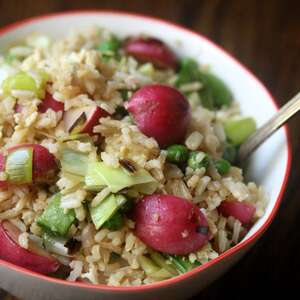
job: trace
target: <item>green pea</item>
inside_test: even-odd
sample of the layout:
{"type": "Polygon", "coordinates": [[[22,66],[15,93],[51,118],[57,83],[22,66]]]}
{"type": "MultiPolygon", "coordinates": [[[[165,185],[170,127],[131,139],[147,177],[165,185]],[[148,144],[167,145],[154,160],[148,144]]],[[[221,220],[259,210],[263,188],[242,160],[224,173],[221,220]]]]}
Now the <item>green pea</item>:
{"type": "Polygon", "coordinates": [[[169,146],[167,149],[167,161],[174,163],[180,163],[185,162],[188,158],[189,152],[186,146],[178,144],[176,144],[169,146]]]}
{"type": "Polygon", "coordinates": [[[228,143],[225,148],[223,155],[223,159],[227,160],[228,161],[232,164],[234,164],[236,160],[237,150],[237,148],[233,145],[229,143],[228,143]]]}
{"type": "Polygon", "coordinates": [[[110,230],[118,230],[123,227],[124,222],[123,215],[119,212],[117,211],[114,215],[107,220],[103,225],[103,227],[108,228],[110,230]]]}
{"type": "Polygon", "coordinates": [[[231,168],[231,164],[226,160],[221,158],[222,159],[216,160],[215,159],[214,164],[216,168],[219,173],[219,174],[223,175],[229,172],[230,168],[231,168]]]}
{"type": "Polygon", "coordinates": [[[196,169],[203,168],[201,167],[207,168],[209,164],[209,157],[206,153],[197,151],[192,151],[189,155],[188,162],[187,160],[187,165],[191,168],[195,170],[196,169]]]}

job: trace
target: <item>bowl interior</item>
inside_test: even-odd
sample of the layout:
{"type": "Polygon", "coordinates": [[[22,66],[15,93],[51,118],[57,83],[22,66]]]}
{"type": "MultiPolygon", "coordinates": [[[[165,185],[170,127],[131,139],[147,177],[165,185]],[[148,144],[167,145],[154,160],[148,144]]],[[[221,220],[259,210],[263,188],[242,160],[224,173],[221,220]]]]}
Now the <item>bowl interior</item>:
{"type": "MultiPolygon", "coordinates": [[[[63,36],[70,30],[83,30],[89,28],[92,24],[107,28],[120,37],[124,37],[129,35],[144,34],[154,36],[163,40],[180,56],[190,56],[198,60],[202,64],[209,64],[212,71],[218,75],[229,85],[233,92],[236,100],[240,103],[243,114],[254,116],[259,127],[275,113],[277,109],[269,93],[259,81],[235,60],[205,38],[189,31],[161,21],[143,17],[106,12],[88,12],[80,13],[62,14],[34,19],[31,21],[22,23],[16,26],[11,26],[9,30],[0,31],[0,51],[2,51],[17,39],[19,39],[32,32],[41,32],[46,33],[55,38],[63,36]]],[[[269,197],[266,213],[253,227],[244,239],[247,239],[263,226],[275,206],[288,172],[289,156],[287,135],[284,129],[281,129],[275,134],[256,151],[251,159],[246,175],[247,179],[253,180],[264,187],[269,197]]]]}

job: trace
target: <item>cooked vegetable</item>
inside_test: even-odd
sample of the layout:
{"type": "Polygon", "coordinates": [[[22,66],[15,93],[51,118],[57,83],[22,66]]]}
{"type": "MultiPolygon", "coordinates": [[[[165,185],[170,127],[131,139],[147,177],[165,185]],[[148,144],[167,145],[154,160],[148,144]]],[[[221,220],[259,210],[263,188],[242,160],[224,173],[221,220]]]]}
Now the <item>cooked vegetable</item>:
{"type": "Polygon", "coordinates": [[[189,154],[189,152],[186,146],[177,144],[173,145],[172,145],[167,148],[167,161],[174,163],[181,163],[185,162],[188,158],[189,154]]]}
{"type": "Polygon", "coordinates": [[[5,170],[8,177],[9,183],[16,184],[21,184],[32,183],[33,167],[33,148],[20,148],[9,152],[6,161],[6,165],[5,170]]]}
{"type": "Polygon", "coordinates": [[[200,70],[198,63],[194,60],[190,58],[184,58],[181,62],[180,68],[177,79],[176,84],[178,86],[187,83],[193,82],[200,81],[203,85],[199,92],[200,97],[202,105],[206,108],[212,110],[216,108],[220,108],[223,106],[229,106],[233,99],[232,93],[224,82],[216,76],[206,71],[200,70]]]}
{"type": "Polygon", "coordinates": [[[166,269],[169,273],[175,276],[178,274],[178,273],[172,264],[168,263],[168,260],[162,255],[157,252],[153,251],[154,250],[149,250],[151,259],[159,266],[162,268],[166,269]]]}
{"type": "Polygon", "coordinates": [[[154,263],[151,259],[145,256],[141,255],[138,259],[140,264],[142,268],[148,276],[158,279],[165,279],[173,277],[173,276],[174,275],[164,268],[162,268],[154,263]]]}
{"type": "Polygon", "coordinates": [[[87,175],[86,173],[85,182],[87,189],[96,191],[101,189],[104,186],[108,186],[113,193],[115,193],[127,187],[135,185],[150,183],[155,183],[157,184],[155,180],[146,170],[142,169],[138,170],[132,174],[126,171],[122,168],[113,168],[106,165],[102,162],[93,162],[88,164],[87,175]]]}
{"type": "Polygon", "coordinates": [[[224,124],[224,128],[227,138],[231,141],[233,145],[239,145],[243,143],[248,137],[256,131],[256,123],[254,119],[250,117],[240,117],[238,118],[230,119],[225,121],[224,124]]]}
{"type": "Polygon", "coordinates": [[[138,60],[145,62],[151,62],[156,66],[162,68],[169,68],[176,69],[177,65],[177,59],[173,52],[161,41],[154,38],[135,37],[129,39],[125,42],[124,49],[126,53],[134,57],[138,60]]]}
{"type": "Polygon", "coordinates": [[[197,231],[198,226],[208,227],[206,219],[197,206],[185,199],[169,195],[154,194],[143,198],[136,204],[133,215],[135,223],[135,233],[145,244],[154,249],[165,253],[183,255],[191,253],[201,249],[204,244],[209,240],[209,234],[207,231],[205,234],[197,231]]]}
{"type": "Polygon", "coordinates": [[[60,236],[64,236],[68,233],[69,229],[75,220],[75,213],[73,209],[68,210],[66,213],[63,208],[60,207],[61,201],[61,194],[56,194],[50,198],[47,208],[44,210],[43,214],[39,217],[37,221],[38,225],[42,227],[46,231],[53,235],[60,236]]]}
{"type": "Polygon", "coordinates": [[[177,77],[176,84],[177,86],[199,80],[199,67],[198,63],[194,60],[190,58],[183,58],[180,63],[180,68],[177,77]]]}
{"type": "Polygon", "coordinates": [[[134,93],[129,102],[125,103],[125,108],[132,114],[134,121],[142,132],[147,136],[155,138],[162,148],[176,143],[180,143],[184,139],[191,116],[189,103],[183,95],[177,90],[168,86],[157,84],[153,84],[144,86],[134,93]]]}
{"type": "Polygon", "coordinates": [[[44,274],[48,274],[56,272],[60,266],[59,262],[46,251],[31,241],[29,240],[28,250],[21,247],[18,242],[19,236],[21,233],[18,228],[8,221],[3,221],[0,225],[0,258],[9,262],[36,272],[44,274]]]}
{"type": "Polygon", "coordinates": [[[67,256],[69,255],[69,251],[67,247],[65,246],[68,240],[69,239],[59,236],[54,236],[48,233],[49,232],[44,232],[43,237],[43,242],[45,249],[51,253],[52,253],[63,256],[67,256]]]}
{"type": "Polygon", "coordinates": [[[229,172],[231,165],[227,160],[221,158],[221,159],[216,160],[215,159],[214,164],[216,168],[219,173],[219,174],[223,175],[229,172]]]}
{"type": "Polygon", "coordinates": [[[166,254],[166,256],[169,260],[175,267],[178,271],[178,272],[182,274],[187,272],[200,265],[200,263],[196,261],[195,263],[191,263],[187,257],[184,257],[176,255],[170,255],[166,254]]]}
{"type": "Polygon", "coordinates": [[[231,201],[227,200],[222,202],[218,208],[218,210],[223,216],[227,217],[231,216],[238,220],[243,224],[249,224],[252,220],[256,210],[255,205],[253,204],[248,203],[244,202],[240,202],[236,200],[231,201]]]}
{"type": "Polygon", "coordinates": [[[109,115],[107,112],[98,106],[86,106],[79,108],[73,108],[69,110],[64,113],[64,125],[66,132],[73,134],[82,133],[87,133],[91,135],[94,134],[93,130],[95,125],[99,124],[99,118],[105,117],[109,115]]]}
{"type": "Polygon", "coordinates": [[[11,153],[19,149],[32,149],[33,153],[32,162],[32,178],[33,182],[47,182],[53,179],[58,169],[55,157],[50,153],[48,149],[38,144],[19,144],[19,145],[9,148],[7,152],[11,153]]]}
{"type": "Polygon", "coordinates": [[[105,41],[104,41],[99,45],[98,49],[103,55],[106,58],[112,57],[117,55],[117,53],[121,45],[121,43],[119,39],[116,36],[112,35],[111,35],[109,39],[105,41]]]}
{"type": "Polygon", "coordinates": [[[103,225],[103,227],[108,228],[110,230],[118,230],[123,227],[124,223],[124,219],[122,214],[118,211],[117,210],[103,225]]]}
{"type": "Polygon", "coordinates": [[[234,164],[236,160],[237,150],[236,146],[233,145],[229,143],[227,143],[225,147],[223,155],[223,159],[227,160],[228,161],[232,164],[234,164]]]}
{"type": "Polygon", "coordinates": [[[191,168],[195,170],[195,169],[202,168],[202,167],[207,168],[209,164],[209,158],[207,154],[203,152],[199,151],[192,151],[191,153],[190,151],[189,157],[187,163],[187,165],[191,168]]]}
{"type": "Polygon", "coordinates": [[[69,148],[67,146],[63,145],[60,154],[60,161],[63,173],[64,172],[70,173],[72,174],[81,176],[85,176],[86,175],[88,166],[89,158],[88,154],[86,153],[79,152],[69,148]]]}
{"type": "Polygon", "coordinates": [[[90,206],[89,209],[92,220],[96,228],[97,229],[98,229],[103,226],[103,224],[109,220],[114,214],[118,209],[125,204],[127,200],[125,196],[117,194],[111,194],[102,201],[98,206],[94,207],[90,206]]]}
{"type": "Polygon", "coordinates": [[[51,109],[56,112],[63,111],[64,109],[64,103],[59,101],[55,100],[51,94],[47,93],[46,94],[46,95],[42,102],[40,104],[38,108],[38,109],[40,113],[44,113],[49,109],[51,109]]]}
{"type": "Polygon", "coordinates": [[[40,78],[37,80],[27,73],[22,71],[18,73],[10,76],[5,79],[2,84],[3,93],[6,95],[11,95],[12,90],[25,90],[34,92],[35,96],[41,99],[44,98],[45,94],[46,76],[44,73],[39,73],[35,75],[40,78]]]}
{"type": "Polygon", "coordinates": [[[200,71],[199,76],[200,81],[204,84],[203,89],[200,90],[201,102],[204,98],[207,106],[208,101],[209,94],[210,94],[212,98],[213,106],[217,108],[221,108],[223,106],[229,106],[233,100],[233,97],[231,92],[225,83],[220,79],[216,76],[211,73],[202,71],[200,71]]]}

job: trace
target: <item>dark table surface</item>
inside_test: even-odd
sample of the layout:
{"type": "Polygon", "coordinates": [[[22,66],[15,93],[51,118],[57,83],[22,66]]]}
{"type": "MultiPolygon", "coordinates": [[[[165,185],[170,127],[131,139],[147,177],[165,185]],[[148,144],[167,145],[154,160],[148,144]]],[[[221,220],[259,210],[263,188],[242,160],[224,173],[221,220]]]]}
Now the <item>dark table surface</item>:
{"type": "MultiPolygon", "coordinates": [[[[143,1],[102,0],[42,1],[28,1],[0,0],[0,7],[1,14],[0,21],[1,26],[29,17],[52,12],[76,9],[117,9],[151,15],[178,23],[203,34],[224,48],[232,54],[257,75],[275,97],[281,106],[300,89],[300,64],[299,60],[300,48],[300,1],[278,0],[256,0],[250,1],[236,0],[178,1],[159,0],[143,1]]],[[[247,256],[221,278],[192,299],[217,299],[231,297],[235,299],[255,297],[261,292],[272,290],[274,294],[283,291],[291,291],[298,288],[300,273],[300,257],[297,252],[300,247],[300,235],[298,229],[300,225],[300,189],[298,181],[300,171],[297,154],[300,146],[299,115],[289,122],[289,126],[292,138],[293,164],[287,189],[284,195],[283,202],[275,219],[266,233],[247,256]]],[[[0,290],[0,299],[13,299],[0,290]]]]}

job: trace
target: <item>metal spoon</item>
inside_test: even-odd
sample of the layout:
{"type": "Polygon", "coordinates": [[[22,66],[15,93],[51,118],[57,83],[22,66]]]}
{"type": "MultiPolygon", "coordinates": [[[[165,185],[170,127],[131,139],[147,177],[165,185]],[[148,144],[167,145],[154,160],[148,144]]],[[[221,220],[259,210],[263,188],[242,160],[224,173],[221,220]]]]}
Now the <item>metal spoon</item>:
{"type": "Polygon", "coordinates": [[[245,141],[240,147],[238,153],[238,161],[243,162],[270,136],[275,132],[291,118],[295,114],[300,110],[300,92],[290,100],[268,121],[262,126],[245,141]]]}

